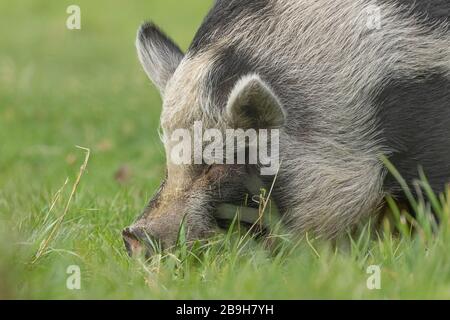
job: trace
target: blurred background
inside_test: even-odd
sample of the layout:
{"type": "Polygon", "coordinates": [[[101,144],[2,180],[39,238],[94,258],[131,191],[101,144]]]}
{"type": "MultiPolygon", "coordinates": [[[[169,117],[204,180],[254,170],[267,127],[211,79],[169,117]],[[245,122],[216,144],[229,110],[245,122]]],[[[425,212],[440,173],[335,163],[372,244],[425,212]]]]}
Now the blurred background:
{"type": "Polygon", "coordinates": [[[50,188],[64,180],[65,176],[76,172],[72,166],[78,166],[83,155],[73,147],[79,145],[92,149],[91,174],[86,176],[86,187],[95,185],[95,193],[111,194],[121,187],[117,182],[150,189],[162,174],[162,148],[157,135],[157,130],[161,105],[159,95],[146,77],[137,60],[134,44],[137,29],[144,20],[151,19],[160,25],[183,49],[187,48],[211,1],[206,0],[184,1],[167,0],[163,1],[130,1],[125,4],[119,1],[76,1],[81,10],[81,30],[70,30],[66,29],[67,8],[73,1],[25,1],[3,1],[0,5],[0,138],[1,144],[0,177],[2,192],[17,191],[18,185],[23,193],[29,188],[39,186],[40,190],[50,188]],[[114,181],[114,174],[123,166],[128,168],[124,174],[114,181]]]}

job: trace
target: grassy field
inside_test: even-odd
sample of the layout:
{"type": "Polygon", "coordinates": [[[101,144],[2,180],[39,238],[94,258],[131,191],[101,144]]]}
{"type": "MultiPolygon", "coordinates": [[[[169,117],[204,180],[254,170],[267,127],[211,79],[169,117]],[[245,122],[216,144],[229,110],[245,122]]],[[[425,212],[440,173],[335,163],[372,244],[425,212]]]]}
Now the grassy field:
{"type": "MultiPolygon", "coordinates": [[[[82,30],[68,30],[65,26],[69,1],[27,1],[0,2],[0,298],[62,299],[69,298],[157,299],[162,298],[285,298],[289,299],[310,298],[450,298],[449,196],[441,201],[433,199],[433,208],[445,218],[440,227],[430,224],[424,213],[420,214],[412,236],[401,218],[386,220],[377,234],[368,227],[352,238],[347,237],[334,244],[307,238],[297,243],[282,237],[276,250],[267,250],[261,242],[246,238],[236,232],[217,237],[203,247],[189,251],[183,243],[174,252],[160,255],[147,262],[128,258],[121,239],[121,229],[132,222],[145,205],[164,173],[164,154],[157,132],[160,109],[160,97],[145,76],[137,60],[134,47],[135,32],[142,21],[149,18],[160,24],[185,50],[212,1],[153,0],[149,1],[76,1],[81,8],[82,30]],[[79,266],[81,273],[81,290],[69,290],[66,285],[68,266],[79,266]],[[378,265],[381,271],[381,289],[369,291],[367,267],[378,265]],[[90,148],[90,159],[72,198],[71,192],[87,153],[76,145],[90,148]]],[[[427,205],[418,204],[419,213],[428,212],[427,205]]]]}

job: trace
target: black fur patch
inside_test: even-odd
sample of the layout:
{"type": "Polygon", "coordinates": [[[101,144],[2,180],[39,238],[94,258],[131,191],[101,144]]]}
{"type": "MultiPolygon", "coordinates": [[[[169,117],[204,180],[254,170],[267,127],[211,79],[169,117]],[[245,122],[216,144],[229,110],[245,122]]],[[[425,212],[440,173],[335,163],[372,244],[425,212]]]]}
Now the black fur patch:
{"type": "Polygon", "coordinates": [[[231,92],[239,79],[248,74],[255,73],[264,81],[269,84],[283,104],[288,103],[282,93],[283,85],[278,79],[281,75],[285,75],[287,71],[282,69],[281,66],[273,66],[270,68],[264,68],[271,63],[271,61],[255,63],[251,55],[251,50],[247,50],[243,48],[238,49],[232,46],[230,46],[219,51],[214,59],[215,62],[209,75],[206,80],[207,84],[210,89],[210,95],[213,100],[215,106],[219,112],[225,107],[231,92]]]}
{"type": "Polygon", "coordinates": [[[406,10],[410,11],[413,14],[421,17],[422,22],[426,25],[431,26],[435,25],[440,22],[450,22],[450,0],[382,0],[383,2],[392,3],[398,4],[404,6],[406,10]]]}
{"type": "Polygon", "coordinates": [[[219,108],[225,107],[230,93],[237,81],[243,76],[251,72],[257,71],[251,66],[250,57],[243,52],[238,52],[234,47],[228,47],[218,54],[218,55],[215,59],[215,63],[207,80],[208,84],[212,90],[211,93],[214,100],[214,105],[219,108]]]}
{"type": "MultiPolygon", "coordinates": [[[[443,73],[430,71],[428,76],[420,76],[414,79],[404,79],[392,80],[377,97],[377,103],[379,107],[379,121],[387,147],[394,151],[390,159],[406,180],[411,182],[418,177],[418,167],[422,166],[433,189],[437,192],[441,192],[446,184],[450,182],[450,80],[444,77],[443,73]]],[[[398,184],[389,174],[386,180],[386,189],[396,194],[398,190],[398,184]]]]}
{"type": "Polygon", "coordinates": [[[233,25],[244,17],[258,16],[260,17],[271,13],[271,0],[216,0],[215,4],[206,17],[193,40],[189,50],[191,53],[195,53],[204,49],[216,40],[226,37],[226,31],[228,26],[233,25]]]}

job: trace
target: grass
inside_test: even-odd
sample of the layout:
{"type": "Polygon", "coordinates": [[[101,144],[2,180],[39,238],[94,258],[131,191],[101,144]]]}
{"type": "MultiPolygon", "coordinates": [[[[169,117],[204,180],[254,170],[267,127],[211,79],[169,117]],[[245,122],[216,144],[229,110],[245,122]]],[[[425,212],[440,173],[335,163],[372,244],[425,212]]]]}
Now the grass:
{"type": "Polygon", "coordinates": [[[120,235],[123,227],[129,225],[142,209],[164,174],[164,156],[157,132],[160,109],[160,97],[148,82],[137,61],[133,45],[136,29],[143,20],[153,18],[185,49],[210,5],[210,1],[191,1],[165,0],[121,2],[117,1],[77,1],[82,10],[82,30],[70,31],[65,28],[67,1],[52,2],[27,0],[13,3],[1,2],[0,8],[0,143],[0,298],[62,299],[69,298],[157,299],[162,298],[284,298],[288,299],[311,298],[450,298],[450,258],[449,219],[450,194],[435,197],[430,191],[423,175],[418,198],[411,199],[417,211],[416,218],[397,208],[391,198],[392,214],[376,232],[367,224],[357,235],[347,236],[333,244],[306,237],[297,242],[285,237],[278,237],[274,249],[268,250],[264,245],[233,228],[227,233],[188,249],[181,232],[178,248],[170,253],[163,253],[146,262],[139,259],[128,259],[120,235]],[[381,290],[367,289],[367,268],[372,265],[381,266],[381,290]],[[81,290],[67,290],[67,268],[77,264],[81,271],[81,290]],[[79,171],[86,154],[75,145],[90,148],[90,158],[86,170],[79,171]],[[442,218],[439,226],[430,217],[431,208],[442,218]],[[81,182],[74,189],[78,176],[81,182]]]}

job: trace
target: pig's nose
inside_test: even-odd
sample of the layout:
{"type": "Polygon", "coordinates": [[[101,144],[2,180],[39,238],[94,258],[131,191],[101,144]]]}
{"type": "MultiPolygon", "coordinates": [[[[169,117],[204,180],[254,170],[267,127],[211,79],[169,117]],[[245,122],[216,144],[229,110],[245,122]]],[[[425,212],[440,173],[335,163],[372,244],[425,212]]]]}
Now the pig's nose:
{"type": "Polygon", "coordinates": [[[123,230],[122,234],[125,246],[126,249],[130,257],[144,255],[147,257],[151,256],[153,250],[146,240],[148,237],[145,232],[141,229],[132,227],[128,227],[123,230]]]}

